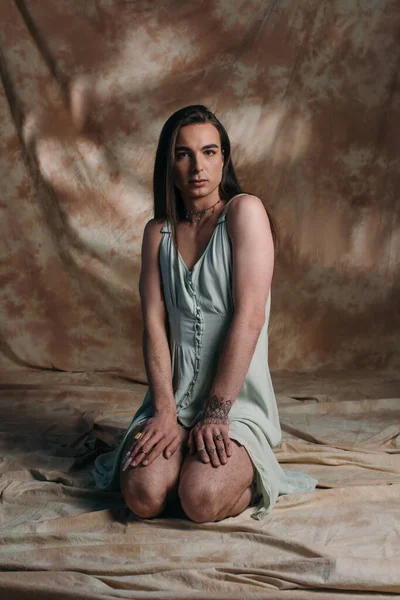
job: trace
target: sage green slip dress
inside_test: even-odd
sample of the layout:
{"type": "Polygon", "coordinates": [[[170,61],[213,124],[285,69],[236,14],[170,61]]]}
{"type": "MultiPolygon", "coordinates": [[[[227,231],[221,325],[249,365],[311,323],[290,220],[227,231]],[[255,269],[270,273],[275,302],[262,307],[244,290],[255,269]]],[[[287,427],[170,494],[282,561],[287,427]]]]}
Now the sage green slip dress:
{"type": "MultiPolygon", "coordinates": [[[[177,264],[170,225],[167,219],[161,229],[162,235],[159,257],[164,295],[170,326],[173,385],[178,421],[186,427],[193,427],[202,417],[204,403],[215,376],[224,341],[234,313],[234,306],[232,294],[232,251],[226,225],[226,215],[232,198],[224,207],[207,247],[191,271],[186,266],[179,252],[177,264]]],[[[313,491],[318,481],[304,473],[288,471],[281,468],[272,450],[281,441],[281,431],[276,401],[268,364],[268,328],[271,300],[270,289],[265,308],[265,320],[247,373],[241,389],[229,413],[230,422],[229,435],[245,447],[255,467],[254,497],[260,501],[251,516],[256,519],[260,519],[270,512],[278,496],[282,494],[313,491]]],[[[122,449],[129,433],[139,424],[152,416],[152,400],[149,388],[142,404],[135,414],[118,447],[113,451],[97,457],[93,474],[97,489],[119,490],[119,471],[122,449]]]]}

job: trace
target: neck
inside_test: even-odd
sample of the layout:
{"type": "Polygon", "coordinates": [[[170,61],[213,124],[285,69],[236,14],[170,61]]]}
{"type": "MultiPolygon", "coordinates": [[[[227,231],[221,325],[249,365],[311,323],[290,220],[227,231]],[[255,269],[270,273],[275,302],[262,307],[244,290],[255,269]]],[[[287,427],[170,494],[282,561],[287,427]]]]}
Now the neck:
{"type": "MultiPolygon", "coordinates": [[[[182,199],[184,206],[187,211],[201,211],[210,207],[215,204],[220,200],[219,190],[217,187],[215,190],[206,196],[195,198],[197,197],[191,196],[183,196],[182,194],[182,199]]],[[[216,209],[221,205],[217,204],[216,209]]],[[[207,212],[213,212],[212,211],[207,212]]]]}
{"type": "Polygon", "coordinates": [[[218,199],[215,203],[211,205],[206,208],[199,211],[195,209],[191,210],[186,210],[185,220],[190,222],[192,224],[197,223],[199,227],[210,220],[215,220],[215,212],[218,220],[221,210],[218,208],[222,200],[218,199]]]}

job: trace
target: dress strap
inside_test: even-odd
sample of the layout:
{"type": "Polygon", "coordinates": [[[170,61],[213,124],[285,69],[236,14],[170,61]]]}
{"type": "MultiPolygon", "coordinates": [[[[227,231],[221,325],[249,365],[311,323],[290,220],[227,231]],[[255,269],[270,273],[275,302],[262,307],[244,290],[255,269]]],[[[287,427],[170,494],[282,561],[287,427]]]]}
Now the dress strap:
{"type": "Polygon", "coordinates": [[[226,203],[222,212],[217,222],[217,224],[218,224],[226,220],[226,216],[229,206],[229,205],[233,199],[241,195],[246,195],[246,193],[239,193],[234,196],[226,203]]]}
{"type": "Polygon", "coordinates": [[[161,233],[171,233],[172,230],[169,222],[168,219],[165,219],[164,223],[161,229],[160,230],[161,233]]]}

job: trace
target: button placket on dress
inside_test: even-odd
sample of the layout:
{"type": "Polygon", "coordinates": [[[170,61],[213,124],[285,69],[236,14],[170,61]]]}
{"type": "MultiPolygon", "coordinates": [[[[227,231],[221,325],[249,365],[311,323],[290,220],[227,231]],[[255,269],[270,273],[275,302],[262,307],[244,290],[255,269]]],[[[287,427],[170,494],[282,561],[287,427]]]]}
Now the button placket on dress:
{"type": "Polygon", "coordinates": [[[194,334],[194,342],[195,354],[193,378],[189,386],[187,391],[178,406],[178,408],[185,408],[190,402],[193,392],[193,390],[197,381],[200,368],[201,355],[202,341],[204,329],[204,318],[198,299],[196,292],[193,286],[192,277],[192,272],[189,272],[186,281],[194,303],[194,309],[195,317],[193,326],[194,334]]]}

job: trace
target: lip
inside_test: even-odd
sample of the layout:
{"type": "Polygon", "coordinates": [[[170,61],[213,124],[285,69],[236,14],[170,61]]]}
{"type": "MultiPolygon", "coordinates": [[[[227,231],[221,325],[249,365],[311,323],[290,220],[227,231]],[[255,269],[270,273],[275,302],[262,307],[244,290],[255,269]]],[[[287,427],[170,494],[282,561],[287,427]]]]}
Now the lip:
{"type": "Polygon", "coordinates": [[[205,184],[206,182],[207,184],[207,180],[201,179],[203,180],[190,180],[189,183],[196,186],[200,186],[205,184]]]}

